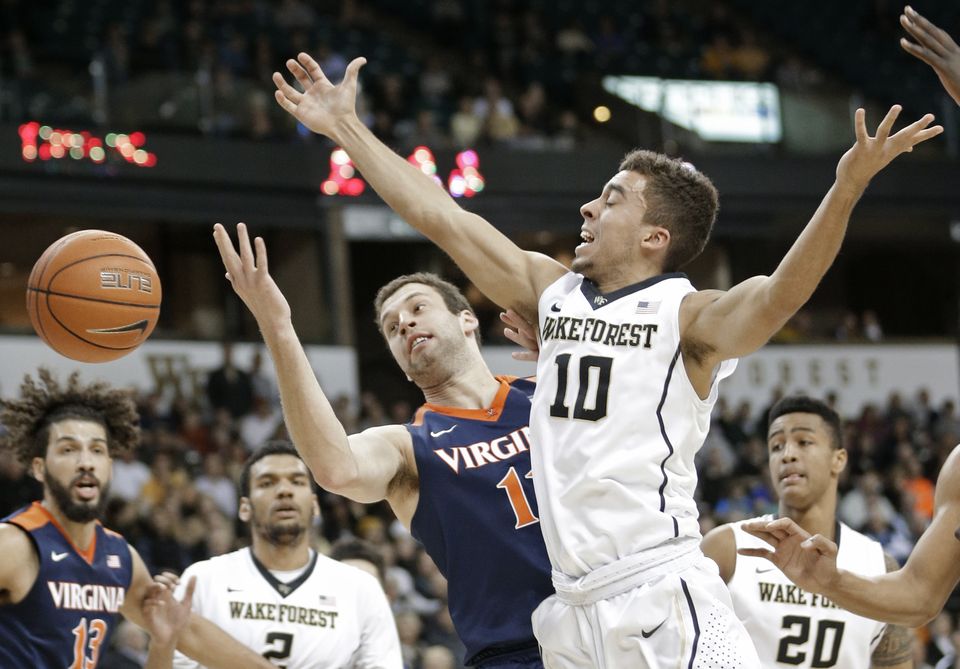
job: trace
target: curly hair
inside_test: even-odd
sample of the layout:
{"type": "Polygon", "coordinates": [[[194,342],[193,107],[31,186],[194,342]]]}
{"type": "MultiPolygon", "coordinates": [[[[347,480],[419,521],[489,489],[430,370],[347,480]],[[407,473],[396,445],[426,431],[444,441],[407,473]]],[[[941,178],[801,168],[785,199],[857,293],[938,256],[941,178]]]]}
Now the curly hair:
{"type": "Polygon", "coordinates": [[[5,446],[12,448],[21,462],[27,466],[36,457],[46,457],[50,426],[60,421],[72,419],[89,420],[102,425],[107,433],[110,456],[127,451],[136,446],[139,440],[139,418],[132,395],[129,391],[112,388],[106,382],[96,382],[86,385],[81,384],[78,371],[71,374],[65,386],[60,384],[47,368],[39,368],[38,373],[40,384],[27,374],[20,388],[20,399],[0,399],[0,422],[6,429],[5,446]]]}

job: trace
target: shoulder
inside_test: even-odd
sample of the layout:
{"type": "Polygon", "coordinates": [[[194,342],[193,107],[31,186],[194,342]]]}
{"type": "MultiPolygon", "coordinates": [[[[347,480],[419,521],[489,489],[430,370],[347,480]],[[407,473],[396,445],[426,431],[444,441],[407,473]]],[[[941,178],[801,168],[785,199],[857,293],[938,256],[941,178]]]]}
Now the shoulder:
{"type": "Polygon", "coordinates": [[[37,556],[35,544],[28,533],[23,527],[7,522],[0,522],[0,554],[4,555],[4,560],[11,565],[21,565],[32,556],[35,562],[37,556]]]}
{"type": "Polygon", "coordinates": [[[728,523],[713,529],[704,536],[701,542],[701,549],[705,555],[716,563],[719,569],[721,578],[727,583],[731,580],[736,570],[737,554],[737,543],[733,525],[728,523]]]}

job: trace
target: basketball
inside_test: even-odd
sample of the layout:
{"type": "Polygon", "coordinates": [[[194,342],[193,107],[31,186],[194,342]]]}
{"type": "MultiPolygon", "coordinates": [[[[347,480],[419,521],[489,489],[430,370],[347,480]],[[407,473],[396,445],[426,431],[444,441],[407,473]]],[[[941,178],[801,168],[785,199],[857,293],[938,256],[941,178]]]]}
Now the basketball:
{"type": "Polygon", "coordinates": [[[146,340],[156,325],[160,312],[161,286],[155,267],[144,251],[132,241],[118,234],[99,230],[83,230],[64,236],[46,249],[34,266],[29,276],[26,298],[27,307],[34,330],[55,351],[74,360],[91,363],[111,361],[130,353],[146,340]]]}

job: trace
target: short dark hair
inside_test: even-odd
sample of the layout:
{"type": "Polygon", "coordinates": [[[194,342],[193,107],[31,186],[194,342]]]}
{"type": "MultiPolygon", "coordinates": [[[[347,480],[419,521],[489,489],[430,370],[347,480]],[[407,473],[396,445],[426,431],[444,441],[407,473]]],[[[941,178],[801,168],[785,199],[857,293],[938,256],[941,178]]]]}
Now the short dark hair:
{"type": "MultiPolygon", "coordinates": [[[[381,330],[381,320],[383,304],[402,287],[411,283],[419,283],[429,286],[439,293],[450,313],[457,315],[465,310],[476,315],[470,304],[460,290],[453,284],[430,272],[418,272],[397,277],[386,284],[379,289],[374,300],[375,320],[378,330],[381,330]]],[[[478,327],[474,333],[478,346],[481,342],[481,335],[478,327]]]]}
{"type": "Polygon", "coordinates": [[[267,456],[276,455],[290,455],[302,461],[302,458],[292,443],[284,440],[270,440],[248,457],[243,467],[240,478],[240,495],[243,497],[249,497],[250,493],[250,472],[253,465],[267,456]]]}
{"type": "Polygon", "coordinates": [[[108,450],[111,456],[133,449],[139,441],[139,417],[131,391],[113,388],[102,380],[85,385],[80,382],[79,373],[75,372],[70,375],[65,386],[61,385],[49,370],[41,367],[38,371],[39,383],[29,375],[25,376],[20,388],[20,399],[0,400],[0,421],[8,431],[4,441],[12,447],[21,463],[28,466],[35,457],[46,457],[50,427],[57,422],[73,419],[90,421],[102,425],[107,433],[108,450]]]}
{"type": "Polygon", "coordinates": [[[340,538],[332,545],[330,557],[336,560],[355,559],[364,560],[374,565],[382,583],[385,582],[385,562],[382,552],[373,544],[364,540],[353,538],[340,538]]]}
{"type": "Polygon", "coordinates": [[[648,178],[643,195],[646,205],[645,221],[665,228],[671,233],[670,243],[664,259],[663,271],[674,271],[690,262],[702,252],[710,236],[719,208],[718,193],[711,180],[687,162],[648,150],[636,149],[627,154],[620,163],[619,170],[636,172],[648,178]]]}
{"type": "Polygon", "coordinates": [[[833,448],[838,449],[843,447],[843,435],[840,416],[837,412],[824,402],[807,396],[798,395],[784,397],[774,404],[768,415],[768,429],[775,419],[785,414],[798,413],[808,413],[817,415],[821,417],[832,433],[833,439],[833,448]]]}

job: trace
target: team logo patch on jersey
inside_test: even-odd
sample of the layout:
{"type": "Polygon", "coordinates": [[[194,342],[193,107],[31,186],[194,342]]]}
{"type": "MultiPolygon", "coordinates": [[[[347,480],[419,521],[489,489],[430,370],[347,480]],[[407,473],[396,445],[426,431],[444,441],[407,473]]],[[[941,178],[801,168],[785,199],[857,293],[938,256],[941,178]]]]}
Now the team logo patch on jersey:
{"type": "Polygon", "coordinates": [[[656,314],[660,308],[661,301],[646,301],[642,300],[638,302],[635,314],[639,315],[646,314],[656,314]]]}
{"type": "Polygon", "coordinates": [[[323,595],[318,595],[318,599],[321,606],[336,606],[336,597],[323,595]]]}
{"type": "Polygon", "coordinates": [[[121,563],[119,555],[114,554],[109,554],[106,558],[106,563],[107,567],[111,568],[116,569],[121,567],[121,563]]]}
{"type": "Polygon", "coordinates": [[[593,300],[594,304],[602,306],[608,302],[608,299],[603,296],[597,295],[593,300]]]}

